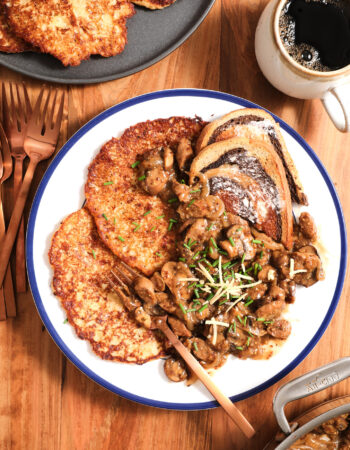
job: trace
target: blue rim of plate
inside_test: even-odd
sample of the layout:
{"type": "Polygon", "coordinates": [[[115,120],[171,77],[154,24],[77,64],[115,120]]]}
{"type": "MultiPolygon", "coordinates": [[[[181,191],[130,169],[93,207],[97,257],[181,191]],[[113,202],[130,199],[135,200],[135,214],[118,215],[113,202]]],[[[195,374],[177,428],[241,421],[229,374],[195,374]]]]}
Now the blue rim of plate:
{"type": "Polygon", "coordinates": [[[33,254],[33,240],[36,218],[39,205],[47,184],[59,163],[65,155],[84,134],[111,115],[135,105],[156,99],[182,96],[211,98],[223,100],[249,108],[259,108],[268,111],[286,132],[290,134],[303,148],[311,158],[321,174],[331,194],[336,210],[339,224],[341,243],[341,255],[339,272],[335,292],[326,316],[315,335],[299,355],[283,369],[273,377],[261,384],[241,394],[230,397],[233,402],[240,401],[256,394],[268,388],[292,371],[309,353],[317,343],[325,331],[335,311],[340,298],[345,276],[347,255],[347,243],[345,223],[340,203],[334,186],[325,168],[313,150],[298,133],[278,117],[267,110],[247,100],[228,94],[215,91],[196,89],[175,89],[154,92],[146,94],[127,100],[104,111],[91,120],[75,133],[66,143],[57,154],[46,171],[40,183],[33,201],[28,222],[26,245],[26,254],[28,277],[33,297],[39,314],[47,330],[55,342],[68,359],[81,371],[94,381],[109,390],[127,399],[150,406],[167,409],[178,410],[198,410],[214,408],[220,405],[215,401],[196,403],[175,403],[158,401],[132,394],[111,384],[99,376],[79,360],[62,340],[50,320],[43,305],[39,292],[35,276],[33,254]]]}

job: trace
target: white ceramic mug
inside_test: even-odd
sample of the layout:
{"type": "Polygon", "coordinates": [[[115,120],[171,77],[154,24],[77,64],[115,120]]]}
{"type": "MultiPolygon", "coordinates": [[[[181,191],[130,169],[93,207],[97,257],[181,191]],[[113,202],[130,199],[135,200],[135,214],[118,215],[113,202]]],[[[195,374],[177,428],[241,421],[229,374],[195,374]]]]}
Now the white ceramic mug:
{"type": "Polygon", "coordinates": [[[303,99],[320,98],[329,116],[337,128],[343,132],[350,132],[350,65],[338,70],[326,72],[320,72],[309,69],[297,63],[288,53],[281,40],[279,30],[279,19],[286,0],[271,0],[266,7],[261,16],[256,30],[255,41],[255,50],[258,63],[263,73],[273,86],[288,95],[303,99]]]}

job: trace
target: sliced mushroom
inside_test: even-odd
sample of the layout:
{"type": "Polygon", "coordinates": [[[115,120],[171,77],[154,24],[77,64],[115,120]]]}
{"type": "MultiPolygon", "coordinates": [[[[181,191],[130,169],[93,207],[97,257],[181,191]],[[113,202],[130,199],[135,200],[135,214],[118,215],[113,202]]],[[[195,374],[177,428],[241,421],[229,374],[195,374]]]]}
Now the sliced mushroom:
{"type": "Polygon", "coordinates": [[[161,272],[161,275],[166,284],[175,297],[176,301],[186,301],[191,298],[193,292],[193,288],[188,288],[189,283],[188,279],[193,279],[193,275],[187,265],[181,262],[172,262],[170,261],[163,265],[161,272]]]}
{"type": "Polygon", "coordinates": [[[172,151],[169,147],[165,147],[164,150],[163,156],[164,164],[164,168],[166,171],[170,171],[173,167],[174,161],[174,156],[172,151]]]}
{"type": "Polygon", "coordinates": [[[173,317],[169,317],[168,320],[169,323],[171,328],[173,331],[177,336],[190,337],[192,336],[191,332],[188,330],[182,321],[173,317]]]}
{"type": "Polygon", "coordinates": [[[173,358],[175,357],[170,357],[165,361],[164,368],[165,373],[170,380],[175,382],[179,382],[185,380],[188,376],[186,369],[185,362],[184,364],[183,360],[177,359],[173,358]]]}
{"type": "Polygon", "coordinates": [[[134,287],[135,291],[140,298],[147,303],[154,304],[156,303],[156,299],[154,290],[154,286],[152,282],[152,281],[145,277],[137,277],[134,283],[134,287]]]}
{"type": "Polygon", "coordinates": [[[280,320],[275,320],[273,323],[268,326],[267,331],[270,335],[278,339],[287,339],[289,336],[291,332],[291,325],[287,320],[283,319],[278,319],[280,320]]]}
{"type": "Polygon", "coordinates": [[[153,169],[148,171],[147,172],[146,177],[143,183],[143,188],[144,186],[145,191],[152,195],[156,195],[160,193],[166,186],[168,179],[168,175],[161,167],[157,167],[153,169]]]}
{"type": "Polygon", "coordinates": [[[152,319],[150,315],[144,311],[143,307],[141,306],[137,308],[136,308],[134,313],[136,321],[146,328],[150,329],[152,325],[152,319]]]}
{"type": "Polygon", "coordinates": [[[165,289],[165,283],[159,272],[156,272],[152,275],[151,280],[152,282],[155,290],[159,292],[163,292],[165,289]]]}
{"type": "Polygon", "coordinates": [[[193,151],[190,140],[186,138],[182,138],[179,143],[177,150],[176,155],[177,162],[180,169],[180,170],[184,170],[187,168],[189,160],[190,160],[193,155],[193,151]]]}

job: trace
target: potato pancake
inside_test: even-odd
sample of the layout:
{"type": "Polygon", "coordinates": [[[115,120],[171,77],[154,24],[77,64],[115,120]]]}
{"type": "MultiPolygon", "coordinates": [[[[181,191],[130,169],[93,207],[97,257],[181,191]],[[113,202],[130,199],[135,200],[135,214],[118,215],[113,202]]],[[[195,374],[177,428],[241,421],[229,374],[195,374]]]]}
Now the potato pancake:
{"type": "Polygon", "coordinates": [[[88,177],[85,189],[86,205],[95,220],[99,234],[103,241],[112,251],[116,255],[126,263],[147,275],[151,274],[162,267],[164,263],[174,258],[176,254],[176,234],[173,230],[169,231],[170,219],[174,218],[175,213],[173,207],[161,201],[159,197],[148,195],[142,188],[138,180],[137,168],[132,166],[137,165],[138,157],[151,149],[166,146],[176,148],[181,138],[187,137],[195,141],[205,124],[201,120],[181,117],[173,117],[166,119],[159,119],[138,124],[127,129],[119,139],[112,139],[103,146],[100,152],[89,167],[88,177]]]}
{"type": "Polygon", "coordinates": [[[79,338],[89,341],[95,353],[103,359],[131,363],[142,364],[150,360],[158,358],[164,354],[161,340],[157,338],[155,333],[139,325],[131,318],[109,282],[110,272],[117,264],[116,258],[100,240],[93,220],[87,209],[83,208],[67,217],[62,223],[54,235],[49,253],[49,259],[54,271],[53,282],[53,292],[60,300],[70,324],[74,327],[79,338]]]}
{"type": "Polygon", "coordinates": [[[11,28],[9,24],[6,16],[4,7],[0,1],[0,51],[8,53],[17,53],[25,51],[30,50],[30,46],[24,41],[16,36],[16,35],[11,28]]]}
{"type": "Polygon", "coordinates": [[[137,5],[142,6],[146,8],[154,10],[157,9],[163,9],[173,4],[177,0],[132,0],[133,3],[137,5]]]}
{"type": "Polygon", "coordinates": [[[127,42],[126,20],[135,14],[133,5],[127,0],[38,0],[34,1],[22,0],[6,0],[6,6],[9,23],[17,35],[41,50],[42,52],[51,54],[60,60],[65,65],[79,65],[82,60],[88,59],[90,55],[97,54],[107,57],[122,53],[127,42]]]}

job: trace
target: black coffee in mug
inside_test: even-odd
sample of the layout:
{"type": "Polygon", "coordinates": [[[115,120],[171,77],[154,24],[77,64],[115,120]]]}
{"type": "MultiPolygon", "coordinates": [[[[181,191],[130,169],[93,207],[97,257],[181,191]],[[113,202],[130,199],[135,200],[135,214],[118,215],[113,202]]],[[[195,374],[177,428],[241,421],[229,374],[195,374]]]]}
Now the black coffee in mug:
{"type": "Polygon", "coordinates": [[[279,22],[279,28],[280,36],[284,46],[291,57],[299,64],[312,70],[324,72],[336,70],[344,67],[350,64],[350,0],[288,0],[282,10],[279,22]]]}

